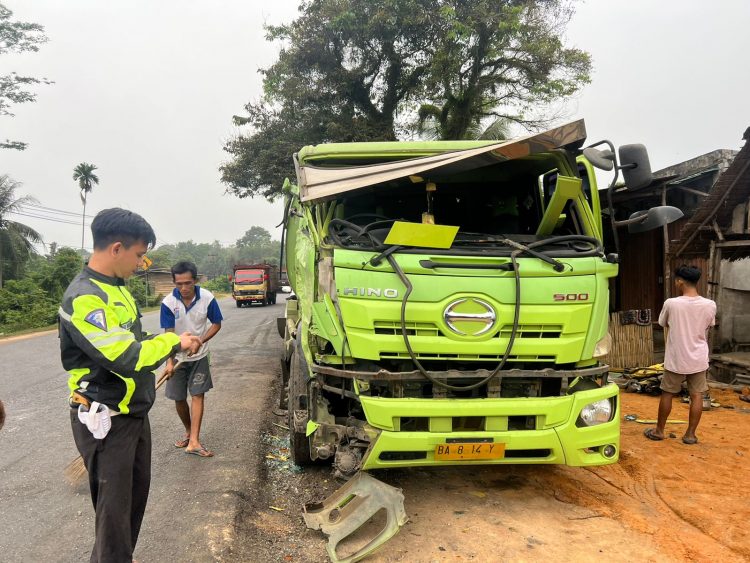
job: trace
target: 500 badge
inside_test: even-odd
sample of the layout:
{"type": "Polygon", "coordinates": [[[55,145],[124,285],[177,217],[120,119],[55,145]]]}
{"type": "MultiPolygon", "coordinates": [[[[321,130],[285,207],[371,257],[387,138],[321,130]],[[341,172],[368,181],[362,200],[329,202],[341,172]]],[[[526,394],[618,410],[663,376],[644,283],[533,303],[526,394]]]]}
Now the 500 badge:
{"type": "Polygon", "coordinates": [[[573,293],[565,294],[559,293],[561,294],[553,294],[553,301],[589,301],[589,293],[573,293]]]}

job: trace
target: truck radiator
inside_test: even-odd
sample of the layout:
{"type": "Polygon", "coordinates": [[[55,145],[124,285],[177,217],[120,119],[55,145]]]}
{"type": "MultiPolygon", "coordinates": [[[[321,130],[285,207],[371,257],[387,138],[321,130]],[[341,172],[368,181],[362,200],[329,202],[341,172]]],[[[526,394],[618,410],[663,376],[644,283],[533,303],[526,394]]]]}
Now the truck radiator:
{"type": "MultiPolygon", "coordinates": [[[[559,338],[562,334],[563,326],[558,324],[552,325],[543,325],[521,324],[517,333],[516,338],[526,339],[533,338],[559,338]]],[[[435,323],[421,323],[407,322],[405,325],[407,335],[411,337],[417,336],[436,337],[447,337],[435,323]]],[[[373,325],[375,334],[384,335],[401,335],[401,326],[399,321],[375,321],[373,325]]],[[[494,336],[494,338],[509,338],[512,330],[512,325],[503,325],[500,329],[494,336]]]]}

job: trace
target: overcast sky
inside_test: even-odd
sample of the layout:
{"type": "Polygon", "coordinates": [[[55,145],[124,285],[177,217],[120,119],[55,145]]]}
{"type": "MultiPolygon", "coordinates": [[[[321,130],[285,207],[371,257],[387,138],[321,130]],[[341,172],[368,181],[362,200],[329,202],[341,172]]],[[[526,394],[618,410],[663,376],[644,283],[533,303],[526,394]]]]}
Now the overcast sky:
{"type": "MultiPolygon", "coordinates": [[[[37,53],[0,57],[0,75],[11,71],[54,79],[56,84],[37,88],[38,102],[14,107],[16,118],[0,117],[0,138],[29,142],[27,151],[0,150],[0,171],[23,183],[21,194],[33,195],[43,206],[80,213],[81,205],[71,171],[79,162],[95,163],[101,181],[89,198],[89,212],[118,205],[139,212],[154,225],[160,244],[188,240],[231,244],[251,226],[259,225],[280,236],[274,228],[281,218],[281,204],[225,195],[217,167],[225,159],[222,144],[236,133],[230,118],[261,93],[261,78],[257,70],[274,62],[279,46],[265,42],[262,24],[289,21],[296,16],[297,0],[266,2],[246,0],[132,0],[126,1],[76,0],[0,0],[15,13],[13,18],[43,24],[50,41],[37,53]]],[[[703,0],[594,0],[580,4],[568,30],[567,43],[591,52],[594,64],[593,82],[568,104],[569,119],[585,118],[590,141],[608,138],[616,144],[642,142],[648,146],[654,171],[718,148],[740,149],[742,132],[750,125],[750,76],[745,58],[750,49],[750,1],[723,0],[710,4],[703,0]]],[[[18,216],[43,234],[46,242],[80,246],[80,225],[18,216]]],[[[75,216],[54,214],[54,218],[75,221],[75,216]]]]}

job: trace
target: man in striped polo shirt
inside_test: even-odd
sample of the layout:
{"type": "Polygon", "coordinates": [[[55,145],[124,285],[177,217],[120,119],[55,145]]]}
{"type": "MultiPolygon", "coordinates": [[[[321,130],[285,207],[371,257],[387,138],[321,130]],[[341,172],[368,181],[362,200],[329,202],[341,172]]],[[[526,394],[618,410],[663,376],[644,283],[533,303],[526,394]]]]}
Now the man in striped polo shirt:
{"type": "Polygon", "coordinates": [[[176,354],[177,364],[174,357],[167,360],[166,373],[172,373],[166,385],[166,397],[175,401],[177,413],[185,428],[185,436],[174,443],[176,447],[185,448],[185,453],[205,457],[213,457],[213,453],[200,443],[200,432],[205,402],[204,397],[206,392],[213,387],[210,370],[210,356],[207,342],[219,332],[223,318],[216,299],[211,292],[197,285],[197,267],[193,262],[180,261],[171,268],[172,276],[176,287],[171,294],[164,298],[161,308],[161,326],[165,331],[182,333],[189,330],[190,334],[199,336],[202,344],[198,352],[188,357],[181,353],[176,354]],[[191,405],[187,401],[188,391],[191,396],[191,405]]]}

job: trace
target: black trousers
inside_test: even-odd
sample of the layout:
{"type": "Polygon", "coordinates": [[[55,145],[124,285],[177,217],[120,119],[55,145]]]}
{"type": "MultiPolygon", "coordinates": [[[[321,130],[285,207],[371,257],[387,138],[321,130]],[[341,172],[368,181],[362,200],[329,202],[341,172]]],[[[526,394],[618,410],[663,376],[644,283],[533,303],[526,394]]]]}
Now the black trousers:
{"type": "Polygon", "coordinates": [[[76,409],[71,409],[71,422],[75,443],[88,471],[91,496],[96,515],[95,522],[95,542],[90,559],[91,563],[131,563],[147,502],[150,487],[151,465],[151,433],[148,417],[141,418],[119,415],[111,418],[112,426],[104,440],[96,440],[85,425],[79,421],[76,409]]]}

